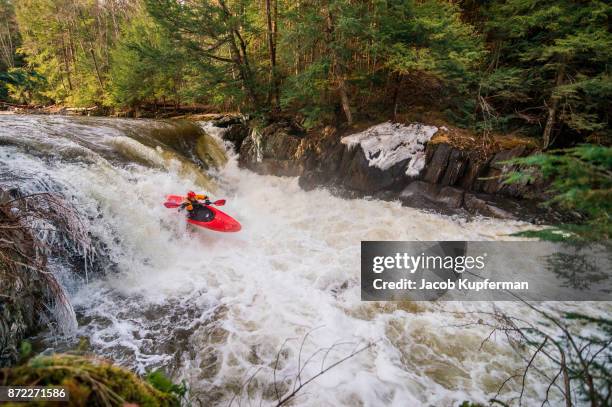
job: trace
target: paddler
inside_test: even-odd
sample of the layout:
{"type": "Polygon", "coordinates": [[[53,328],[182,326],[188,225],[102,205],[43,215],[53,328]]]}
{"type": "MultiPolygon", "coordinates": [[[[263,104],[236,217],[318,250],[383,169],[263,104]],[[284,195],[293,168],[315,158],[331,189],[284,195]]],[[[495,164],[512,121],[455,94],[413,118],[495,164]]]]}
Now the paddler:
{"type": "Polygon", "coordinates": [[[190,213],[199,206],[202,206],[202,202],[199,201],[205,201],[204,203],[208,205],[210,202],[208,196],[204,194],[197,194],[193,191],[189,191],[186,196],[185,201],[181,205],[181,209],[186,209],[190,213]]]}

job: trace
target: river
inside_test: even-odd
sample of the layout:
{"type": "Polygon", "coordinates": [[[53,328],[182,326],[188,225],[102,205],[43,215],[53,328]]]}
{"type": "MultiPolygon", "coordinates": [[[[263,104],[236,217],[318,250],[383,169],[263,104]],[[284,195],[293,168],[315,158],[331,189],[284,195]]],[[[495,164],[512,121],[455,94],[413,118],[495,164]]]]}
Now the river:
{"type": "MultiPolygon", "coordinates": [[[[277,391],[284,393],[294,386],[296,374],[301,371],[302,382],[367,344],[374,345],[334,367],[303,389],[293,403],[300,406],[455,405],[465,400],[485,402],[494,395],[500,384],[524,364],[503,340],[497,337],[481,348],[488,329],[460,327],[467,319],[457,312],[491,309],[491,303],[360,302],[359,280],[360,240],[508,240],[510,234],[525,227],[524,223],[480,218],[469,221],[401,206],[398,202],[337,198],[325,190],[301,191],[295,178],[263,176],[238,168],[236,156],[217,138],[221,130],[202,123],[208,134],[189,123],[122,119],[0,115],[0,166],[4,186],[18,186],[24,193],[50,190],[61,194],[79,210],[98,251],[89,255],[88,271],[76,273],[61,258],[51,263],[73,305],[75,320],[62,320],[63,330],[50,331],[42,338],[47,347],[61,350],[85,337],[94,352],[141,372],[164,366],[177,381],[186,380],[192,397],[207,405],[234,402],[273,403],[277,391]],[[241,233],[220,234],[188,226],[181,215],[162,206],[165,194],[189,191],[209,191],[213,198],[226,198],[225,211],[243,223],[241,233]]],[[[525,396],[528,400],[544,392],[544,384],[530,383],[525,396]]],[[[510,301],[499,306],[528,318],[529,313],[510,301]]]]}

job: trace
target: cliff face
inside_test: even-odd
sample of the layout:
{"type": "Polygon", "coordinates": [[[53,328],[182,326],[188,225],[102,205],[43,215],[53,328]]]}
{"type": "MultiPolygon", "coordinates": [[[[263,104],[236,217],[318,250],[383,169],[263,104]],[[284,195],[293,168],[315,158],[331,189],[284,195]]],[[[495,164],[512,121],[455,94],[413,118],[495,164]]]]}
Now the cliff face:
{"type": "Polygon", "coordinates": [[[347,196],[373,196],[385,199],[398,199],[408,206],[439,210],[446,213],[462,213],[507,218],[520,217],[531,221],[537,213],[535,205],[530,199],[542,193],[543,185],[508,185],[503,183],[503,175],[511,169],[504,161],[533,153],[536,147],[526,141],[515,139],[511,142],[497,143],[486,150],[475,145],[474,138],[453,134],[455,130],[417,124],[405,126],[391,123],[383,123],[356,134],[340,134],[337,129],[329,126],[320,131],[306,134],[288,123],[276,123],[260,130],[252,128],[240,146],[240,165],[259,173],[286,176],[299,176],[300,185],[306,190],[322,186],[340,188],[347,196]]]}

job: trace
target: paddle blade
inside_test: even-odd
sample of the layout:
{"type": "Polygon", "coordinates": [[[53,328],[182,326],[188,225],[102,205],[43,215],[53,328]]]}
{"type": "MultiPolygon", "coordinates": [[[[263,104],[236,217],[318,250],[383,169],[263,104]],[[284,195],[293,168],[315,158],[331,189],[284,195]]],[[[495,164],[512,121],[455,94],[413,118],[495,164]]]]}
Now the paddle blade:
{"type": "Polygon", "coordinates": [[[164,205],[167,208],[177,208],[181,205],[179,204],[174,202],[168,201],[169,202],[165,202],[164,205]]]}
{"type": "Polygon", "coordinates": [[[226,201],[225,199],[220,199],[222,200],[218,200],[212,203],[215,205],[220,206],[221,206],[225,205],[226,201]]]}

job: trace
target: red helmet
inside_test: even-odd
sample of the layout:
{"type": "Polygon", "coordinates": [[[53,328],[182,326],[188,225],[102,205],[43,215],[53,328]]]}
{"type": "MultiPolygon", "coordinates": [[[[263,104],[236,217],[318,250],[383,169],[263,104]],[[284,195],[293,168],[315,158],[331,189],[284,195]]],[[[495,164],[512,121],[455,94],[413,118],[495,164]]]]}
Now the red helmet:
{"type": "Polygon", "coordinates": [[[190,190],[187,194],[187,198],[190,199],[195,199],[196,197],[196,196],[195,192],[191,191],[190,190]]]}

